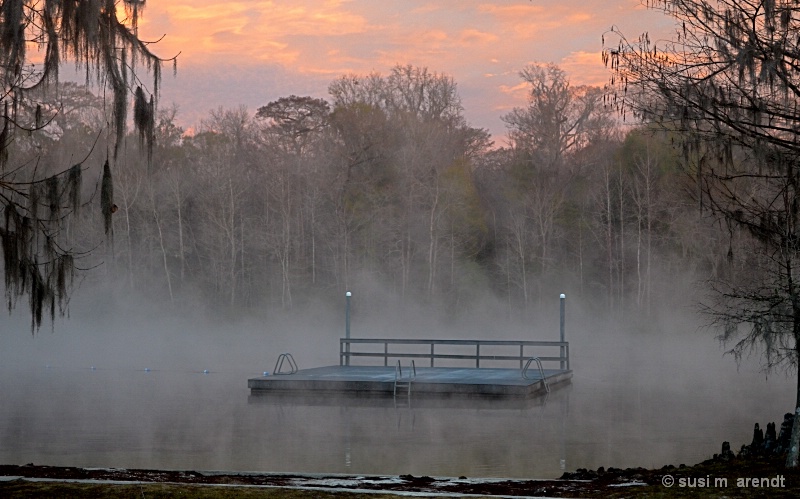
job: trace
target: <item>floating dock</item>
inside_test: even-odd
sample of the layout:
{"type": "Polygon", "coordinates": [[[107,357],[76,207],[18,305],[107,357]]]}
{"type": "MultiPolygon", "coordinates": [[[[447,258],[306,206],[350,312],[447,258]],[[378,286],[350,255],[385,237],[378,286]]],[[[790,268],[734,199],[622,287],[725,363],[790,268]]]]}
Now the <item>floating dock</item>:
{"type": "Polygon", "coordinates": [[[299,370],[291,354],[281,354],[272,374],[248,379],[251,395],[288,394],[344,394],[348,395],[410,397],[414,395],[444,396],[511,397],[532,397],[546,394],[553,388],[571,381],[572,373],[569,364],[569,345],[565,342],[527,341],[468,340],[364,339],[340,339],[340,365],[299,370]],[[383,365],[349,365],[355,361],[366,358],[380,358],[383,365]],[[543,356],[533,355],[544,349],[557,350],[559,355],[543,356]],[[442,363],[470,363],[470,367],[436,366],[442,363]],[[544,369],[543,363],[555,364],[555,368],[544,369]],[[518,367],[497,367],[510,364],[518,367]],[[417,363],[429,365],[418,368],[417,363]]]}
{"type": "MultiPolygon", "coordinates": [[[[548,389],[571,379],[573,371],[545,370],[545,384],[538,372],[528,372],[528,378],[523,378],[519,369],[426,367],[416,369],[416,375],[411,381],[412,394],[441,395],[462,395],[524,397],[544,394],[548,389]]],[[[395,388],[395,368],[380,366],[329,366],[300,370],[292,374],[266,376],[249,379],[247,384],[254,396],[271,393],[304,392],[353,393],[366,395],[407,395],[407,387],[403,386],[398,394],[395,388]]],[[[399,378],[404,384],[408,378],[399,378]]]]}

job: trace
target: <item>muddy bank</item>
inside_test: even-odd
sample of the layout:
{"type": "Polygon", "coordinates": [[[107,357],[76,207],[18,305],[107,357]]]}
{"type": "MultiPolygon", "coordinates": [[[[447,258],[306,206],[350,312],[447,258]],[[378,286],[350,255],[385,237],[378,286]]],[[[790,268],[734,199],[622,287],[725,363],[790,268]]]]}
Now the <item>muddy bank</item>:
{"type": "MultiPolygon", "coordinates": [[[[451,478],[403,475],[397,476],[326,475],[199,472],[193,471],[98,469],[27,465],[21,466],[6,465],[0,467],[0,496],[13,497],[18,493],[33,498],[41,481],[104,485],[105,497],[117,497],[113,490],[129,485],[167,484],[188,487],[206,486],[279,487],[289,490],[313,490],[355,494],[379,492],[412,492],[420,494],[475,494],[489,496],[599,497],[719,497],[756,497],[768,494],[772,497],[800,497],[800,472],[785,470],[779,456],[736,458],[726,461],[712,460],[693,466],[668,466],[654,471],[641,468],[584,470],[573,473],[569,478],[549,480],[515,480],[471,478],[465,477],[451,478]],[[737,486],[737,479],[765,479],[756,486],[751,482],[744,486],[737,486]],[[666,477],[671,477],[672,487],[665,486],[666,477]],[[779,477],[783,478],[780,484],[774,482],[779,477]]],[[[50,487],[45,495],[53,494],[50,487]]]]}

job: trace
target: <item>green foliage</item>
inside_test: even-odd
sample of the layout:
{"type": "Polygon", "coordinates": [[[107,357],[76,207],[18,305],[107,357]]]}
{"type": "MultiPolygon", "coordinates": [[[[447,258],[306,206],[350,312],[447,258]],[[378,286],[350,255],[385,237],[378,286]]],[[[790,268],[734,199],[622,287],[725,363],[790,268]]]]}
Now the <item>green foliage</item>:
{"type": "Polygon", "coordinates": [[[443,172],[442,179],[443,188],[445,192],[446,214],[446,229],[458,243],[460,255],[467,260],[471,260],[484,249],[488,232],[488,225],[484,208],[481,203],[480,198],[470,171],[471,164],[463,158],[456,161],[443,172]]]}

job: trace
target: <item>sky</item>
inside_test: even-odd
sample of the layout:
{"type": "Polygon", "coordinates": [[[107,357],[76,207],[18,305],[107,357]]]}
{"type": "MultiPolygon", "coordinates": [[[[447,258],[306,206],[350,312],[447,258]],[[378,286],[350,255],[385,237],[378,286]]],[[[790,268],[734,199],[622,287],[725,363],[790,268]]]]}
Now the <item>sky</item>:
{"type": "Polygon", "coordinates": [[[573,85],[588,84],[601,85],[609,78],[600,56],[602,35],[613,25],[634,40],[640,33],[669,33],[671,20],[660,12],[647,10],[636,0],[407,0],[403,1],[383,0],[149,0],[140,23],[140,39],[160,41],[152,47],[159,56],[167,58],[179,53],[176,77],[165,67],[160,106],[178,105],[178,121],[185,128],[195,128],[211,109],[246,106],[253,114],[258,107],[288,95],[328,98],[327,86],[341,74],[388,74],[396,64],[426,67],[430,71],[445,74],[455,79],[469,125],[489,130],[498,146],[504,145],[505,126],[500,117],[515,107],[525,106],[527,91],[519,76],[520,69],[531,63],[555,63],[567,72],[573,85]]]}

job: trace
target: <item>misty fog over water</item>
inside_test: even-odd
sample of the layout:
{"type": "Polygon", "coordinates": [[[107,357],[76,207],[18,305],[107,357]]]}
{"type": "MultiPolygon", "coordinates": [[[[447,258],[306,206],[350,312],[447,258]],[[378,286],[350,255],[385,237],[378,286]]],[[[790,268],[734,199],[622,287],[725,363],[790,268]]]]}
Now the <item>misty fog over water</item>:
{"type": "MultiPolygon", "coordinates": [[[[343,331],[341,310],[323,307],[292,317],[222,321],[190,313],[184,319],[129,308],[106,313],[88,310],[88,302],[76,304],[73,318],[57,321],[55,332],[45,329],[32,336],[23,313],[5,319],[0,358],[0,463],[98,467],[300,472],[537,477],[558,477],[564,469],[692,464],[712,456],[727,439],[735,450],[751,440],[753,424],[780,420],[792,407],[793,381],[779,372],[766,379],[758,370],[757,358],[747,359],[739,366],[723,353],[710,332],[698,331],[692,320],[673,317],[643,325],[602,320],[580,310],[579,303],[568,303],[567,326],[574,376],[571,385],[555,391],[547,398],[521,403],[474,401],[442,405],[412,397],[412,408],[394,406],[390,398],[376,401],[250,397],[246,379],[271,371],[280,352],[291,352],[302,368],[338,364],[338,339],[343,331]]],[[[478,320],[446,325],[422,324],[421,317],[400,322],[389,313],[355,316],[353,337],[421,336],[443,338],[558,339],[556,304],[549,315],[531,328],[498,324],[491,330],[478,320]]]]}
{"type": "MultiPolygon", "coordinates": [[[[196,57],[169,41],[186,42],[184,28],[203,30],[203,16],[175,17],[151,45],[137,29],[142,2],[125,1],[125,10],[92,1],[86,9],[50,8],[59,2],[18,2],[0,12],[0,25],[16,27],[0,44],[5,109],[0,137],[0,235],[8,316],[0,320],[0,464],[277,472],[360,473],[550,478],[577,468],[690,465],[718,453],[724,440],[736,450],[751,440],[753,424],[779,423],[795,406],[797,371],[762,373],[760,347],[769,360],[797,366],[800,350],[786,324],[800,321],[796,308],[798,144],[786,139],[800,119],[782,92],[796,88],[795,75],[769,57],[731,57],[743,20],[757,20],[768,46],[799,27],[797,16],[740,6],[737,16],[704,8],[700,24],[692,2],[644,3],[686,26],[676,42],[651,46],[649,32],[630,45],[618,23],[599,38],[609,84],[596,87],[583,49],[542,64],[531,36],[544,33],[540,6],[458,7],[462,21],[470,9],[489,22],[460,29],[446,8],[416,9],[412,36],[397,37],[390,52],[358,43],[358,33],[399,33],[380,8],[327,6],[282,16],[272,3],[257,12],[263,19],[245,26],[221,47],[195,43],[230,60],[199,72],[196,57]],[[344,323],[344,291],[353,291],[353,338],[558,340],[558,295],[565,292],[573,381],[545,397],[531,400],[442,400],[412,395],[408,408],[388,399],[252,396],[247,379],[272,370],[280,353],[291,353],[301,368],[336,365],[344,323]],[[161,97],[162,64],[188,64],[190,85],[226,81],[225,98],[248,94],[247,78],[257,77],[259,91],[236,107],[185,111],[161,97]],[[499,134],[469,120],[468,103],[488,102],[499,89],[507,104],[492,107],[490,122],[506,125],[499,134]],[[327,70],[297,51],[310,28],[316,56],[326,29],[335,35],[325,53],[327,70]],[[724,327],[738,358],[728,357],[696,312],[724,327]],[[254,34],[279,19],[278,37],[260,49],[243,32],[254,34]],[[521,47],[533,57],[516,58],[503,45],[521,47]],[[463,72],[471,57],[486,69],[463,72]],[[95,37],[97,21],[109,28],[107,36],[95,37]]],[[[596,16],[580,16],[586,35],[597,27],[596,16]]]]}

